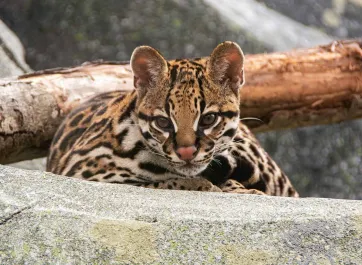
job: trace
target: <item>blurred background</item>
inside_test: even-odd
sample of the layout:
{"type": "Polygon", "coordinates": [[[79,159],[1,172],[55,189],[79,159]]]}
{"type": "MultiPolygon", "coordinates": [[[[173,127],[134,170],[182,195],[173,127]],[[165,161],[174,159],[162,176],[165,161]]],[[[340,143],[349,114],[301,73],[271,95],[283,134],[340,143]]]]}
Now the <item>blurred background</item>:
{"type": "MultiPolygon", "coordinates": [[[[320,44],[325,44],[335,39],[362,37],[362,0],[223,0],[101,0],[46,0],[0,0],[0,52],[0,76],[4,77],[34,70],[75,65],[98,59],[127,61],[136,46],[145,44],[157,48],[168,58],[207,56],[217,44],[228,39],[240,44],[246,54],[288,50],[293,48],[314,46],[320,44]]],[[[362,199],[362,166],[361,162],[362,148],[362,121],[358,120],[333,125],[312,127],[265,133],[257,135],[264,147],[288,175],[302,196],[309,196],[354,199],[362,199]]],[[[13,164],[18,167],[44,170],[44,159],[13,164]]]]}

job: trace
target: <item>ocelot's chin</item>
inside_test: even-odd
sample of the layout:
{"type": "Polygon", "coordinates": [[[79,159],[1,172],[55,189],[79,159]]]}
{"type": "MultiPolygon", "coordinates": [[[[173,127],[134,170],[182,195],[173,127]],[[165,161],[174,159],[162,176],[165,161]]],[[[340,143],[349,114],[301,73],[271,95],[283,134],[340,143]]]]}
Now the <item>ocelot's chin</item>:
{"type": "Polygon", "coordinates": [[[207,168],[208,164],[201,164],[203,165],[197,164],[188,164],[181,166],[173,168],[177,171],[177,172],[187,177],[194,177],[203,171],[207,168]]]}

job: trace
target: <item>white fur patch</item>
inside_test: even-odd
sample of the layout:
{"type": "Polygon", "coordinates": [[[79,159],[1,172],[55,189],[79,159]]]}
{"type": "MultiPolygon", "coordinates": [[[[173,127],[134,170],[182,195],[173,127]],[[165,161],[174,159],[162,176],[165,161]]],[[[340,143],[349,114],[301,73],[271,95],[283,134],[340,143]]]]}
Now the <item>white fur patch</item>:
{"type": "Polygon", "coordinates": [[[237,118],[227,123],[225,127],[224,131],[227,131],[229,129],[237,129],[239,124],[239,119],[237,118]]]}
{"type": "MultiPolygon", "coordinates": [[[[118,134],[123,131],[124,131],[124,129],[131,127],[138,127],[138,125],[136,124],[132,124],[133,122],[134,121],[130,118],[123,120],[122,122],[118,124],[114,130],[115,135],[116,134],[118,134]]],[[[140,124],[141,123],[144,121],[140,120],[140,124]]]]}
{"type": "Polygon", "coordinates": [[[195,132],[197,131],[198,127],[199,120],[201,116],[199,112],[198,115],[199,116],[197,116],[193,125],[193,128],[195,132]]]}
{"type": "Polygon", "coordinates": [[[177,123],[176,122],[173,116],[171,114],[171,117],[170,117],[174,127],[175,132],[177,133],[178,129],[177,123]]]}

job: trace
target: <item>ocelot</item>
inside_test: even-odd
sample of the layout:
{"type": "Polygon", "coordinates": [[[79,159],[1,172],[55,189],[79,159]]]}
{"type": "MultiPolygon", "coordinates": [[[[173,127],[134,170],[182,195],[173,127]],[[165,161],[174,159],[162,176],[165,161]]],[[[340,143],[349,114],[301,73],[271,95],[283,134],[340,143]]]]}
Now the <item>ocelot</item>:
{"type": "Polygon", "coordinates": [[[141,46],[135,49],[131,58],[131,66],[134,76],[134,84],[135,90],[126,95],[118,91],[98,95],[74,109],[65,119],[53,139],[47,163],[47,170],[62,175],[93,181],[134,185],[151,188],[228,192],[248,194],[261,194],[296,197],[299,196],[287,177],[262,148],[250,130],[239,121],[239,90],[244,82],[244,55],[239,46],[232,42],[224,42],[216,47],[208,58],[182,59],[168,61],[156,50],[147,46],[141,46]]]}

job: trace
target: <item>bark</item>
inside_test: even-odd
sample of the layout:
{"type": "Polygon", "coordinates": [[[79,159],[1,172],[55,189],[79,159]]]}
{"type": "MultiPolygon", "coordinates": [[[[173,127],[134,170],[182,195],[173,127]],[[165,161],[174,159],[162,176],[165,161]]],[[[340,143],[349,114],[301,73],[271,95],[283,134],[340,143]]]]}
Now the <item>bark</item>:
{"type": "Polygon", "coordinates": [[[256,132],[305,126],[334,123],[362,117],[362,39],[337,42],[327,45],[309,49],[294,50],[286,53],[278,53],[254,55],[248,56],[246,62],[246,84],[241,90],[241,116],[248,116],[260,118],[264,123],[249,122],[248,125],[256,132]]]}
{"type": "Polygon", "coordinates": [[[0,80],[0,164],[5,164],[46,156],[52,138],[63,118],[77,105],[81,102],[98,93],[115,90],[120,88],[126,92],[133,89],[133,77],[128,64],[120,63],[105,63],[96,62],[92,63],[86,63],[81,66],[67,69],[55,69],[42,71],[26,75],[13,79],[6,79],[0,80]]]}
{"type": "MultiPolygon", "coordinates": [[[[337,42],[324,46],[308,49],[301,49],[283,53],[277,53],[253,55],[247,55],[245,62],[246,84],[240,91],[241,103],[241,116],[261,119],[263,122],[248,120],[243,121],[255,132],[291,128],[302,126],[333,123],[362,117],[362,39],[337,42]]],[[[128,63],[94,62],[72,68],[48,70],[0,81],[0,163],[9,163],[38,157],[46,155],[47,149],[52,137],[64,116],[76,105],[97,93],[120,89],[127,92],[133,89],[133,77],[128,63]]]]}

